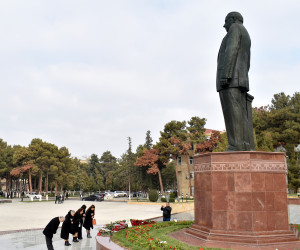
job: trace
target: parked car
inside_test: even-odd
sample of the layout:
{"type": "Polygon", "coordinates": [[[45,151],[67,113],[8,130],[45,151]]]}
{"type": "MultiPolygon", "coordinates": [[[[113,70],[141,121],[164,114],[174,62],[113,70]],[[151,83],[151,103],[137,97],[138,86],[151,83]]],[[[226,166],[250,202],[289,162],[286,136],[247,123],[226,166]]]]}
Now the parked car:
{"type": "Polygon", "coordinates": [[[120,197],[127,197],[127,193],[123,191],[115,191],[113,195],[115,198],[120,197]]]}
{"type": "Polygon", "coordinates": [[[87,197],[83,197],[82,200],[85,201],[104,201],[104,195],[102,194],[94,194],[96,195],[91,195],[87,197]]]}
{"type": "Polygon", "coordinates": [[[112,193],[108,192],[105,192],[104,195],[105,197],[110,198],[113,196],[112,193]]]}
{"type": "MultiPolygon", "coordinates": [[[[41,196],[38,192],[33,192],[32,195],[33,199],[41,199],[42,198],[42,194],[41,196]]],[[[30,193],[27,193],[26,196],[28,198],[32,197],[31,196],[30,193]]]]}

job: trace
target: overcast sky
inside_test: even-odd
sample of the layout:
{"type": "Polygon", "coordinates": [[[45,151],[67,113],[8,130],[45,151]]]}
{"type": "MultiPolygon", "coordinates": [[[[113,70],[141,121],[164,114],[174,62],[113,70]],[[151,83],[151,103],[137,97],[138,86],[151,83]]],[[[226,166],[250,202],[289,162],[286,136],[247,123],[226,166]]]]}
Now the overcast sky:
{"type": "Polygon", "coordinates": [[[253,106],[269,105],[274,94],[281,92],[292,95],[299,90],[300,54],[300,1],[294,0],[210,1],[190,0],[121,0],[117,1],[111,0],[80,1],[72,0],[24,1],[0,0],[0,77],[1,87],[0,110],[1,119],[0,130],[0,137],[10,145],[18,144],[27,146],[33,138],[40,138],[45,141],[69,148],[72,156],[81,158],[95,153],[101,156],[104,151],[109,150],[118,158],[128,147],[127,136],[132,138],[134,151],[139,144],[144,144],[146,130],[151,131],[155,143],[159,137],[159,131],[163,130],[164,125],[172,120],[189,120],[193,115],[207,119],[206,128],[221,130],[225,129],[222,111],[215,83],[218,49],[226,32],[223,26],[225,17],[229,11],[238,11],[244,16],[244,24],[248,31],[252,40],[250,78],[250,92],[254,97],[253,106]]]}

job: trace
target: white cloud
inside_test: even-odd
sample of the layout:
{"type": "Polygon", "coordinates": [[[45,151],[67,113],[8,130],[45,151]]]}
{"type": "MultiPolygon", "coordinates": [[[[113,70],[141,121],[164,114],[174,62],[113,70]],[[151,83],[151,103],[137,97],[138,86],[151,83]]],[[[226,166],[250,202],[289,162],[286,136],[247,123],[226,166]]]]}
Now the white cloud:
{"type": "Polygon", "coordinates": [[[250,75],[251,94],[255,96],[254,106],[268,105],[274,94],[282,91],[291,94],[298,91],[298,76],[300,60],[300,38],[297,32],[300,17],[297,12],[300,6],[299,1],[225,1],[137,1],[57,1],[43,2],[34,0],[23,2],[10,0],[0,3],[0,28],[2,35],[0,42],[0,80],[2,84],[0,110],[4,122],[0,125],[0,137],[9,143],[27,145],[32,138],[38,137],[61,146],[67,146],[73,155],[80,156],[95,153],[100,155],[107,150],[119,157],[127,148],[127,136],[132,137],[134,147],[144,142],[145,133],[149,128],[156,142],[165,123],[174,120],[189,120],[192,115],[207,118],[207,128],[223,130],[225,126],[218,94],[215,89],[216,58],[221,41],[226,32],[222,27],[226,14],[230,11],[236,10],[241,12],[252,40],[252,53],[250,75]]]}

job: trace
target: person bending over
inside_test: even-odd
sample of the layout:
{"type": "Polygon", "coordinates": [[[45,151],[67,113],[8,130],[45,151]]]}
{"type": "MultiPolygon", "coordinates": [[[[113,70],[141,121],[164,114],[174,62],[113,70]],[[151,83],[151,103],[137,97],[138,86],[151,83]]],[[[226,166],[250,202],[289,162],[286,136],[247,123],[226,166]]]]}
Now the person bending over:
{"type": "Polygon", "coordinates": [[[74,232],[73,221],[75,212],[74,210],[70,210],[67,215],[66,214],[65,220],[62,225],[61,234],[61,238],[65,240],[65,246],[69,246],[71,245],[68,240],[69,238],[69,233],[74,234],[74,232]]]}
{"type": "Polygon", "coordinates": [[[52,240],[54,234],[56,234],[58,227],[60,223],[65,221],[65,217],[63,216],[59,216],[54,218],[48,223],[43,231],[43,235],[44,234],[46,239],[46,243],[48,250],[54,250],[52,240]]]}
{"type": "Polygon", "coordinates": [[[93,221],[95,213],[95,207],[96,206],[92,205],[87,209],[85,218],[84,222],[83,227],[86,228],[87,234],[87,238],[92,238],[90,234],[90,229],[92,228],[93,230],[93,221]]]}

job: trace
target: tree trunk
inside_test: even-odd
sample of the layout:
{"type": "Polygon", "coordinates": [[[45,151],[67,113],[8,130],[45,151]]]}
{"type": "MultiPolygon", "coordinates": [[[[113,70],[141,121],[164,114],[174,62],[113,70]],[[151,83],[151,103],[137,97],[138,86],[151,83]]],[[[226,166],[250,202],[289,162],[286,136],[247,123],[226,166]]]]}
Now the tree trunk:
{"type": "Polygon", "coordinates": [[[16,190],[16,194],[19,199],[20,187],[19,176],[18,178],[15,182],[16,190]]]}
{"type": "Polygon", "coordinates": [[[32,187],[31,174],[31,169],[29,169],[28,172],[28,179],[29,183],[30,195],[32,195],[32,187]]]}
{"type": "Polygon", "coordinates": [[[58,185],[57,180],[55,180],[55,194],[57,197],[57,191],[58,185]]]}
{"type": "Polygon", "coordinates": [[[40,171],[39,180],[39,194],[43,193],[42,192],[42,170],[40,171]]]}
{"type": "Polygon", "coordinates": [[[189,155],[188,154],[186,155],[187,159],[187,163],[188,173],[189,187],[189,196],[192,196],[192,190],[191,181],[190,170],[189,155]]]}
{"type": "MultiPolygon", "coordinates": [[[[12,191],[11,186],[12,188],[12,179],[10,175],[9,174],[9,179],[8,184],[9,182],[8,186],[9,194],[10,196],[12,191]]],[[[11,196],[9,197],[12,198],[11,196]]]]}
{"type": "Polygon", "coordinates": [[[45,186],[45,190],[47,196],[48,194],[48,171],[47,169],[46,175],[45,186]]]}
{"type": "Polygon", "coordinates": [[[129,181],[129,195],[128,196],[130,201],[131,197],[130,199],[131,190],[130,180],[130,178],[129,181]]]}
{"type": "Polygon", "coordinates": [[[129,172],[129,198],[130,200],[131,186],[131,167],[128,168],[129,172]]]}
{"type": "Polygon", "coordinates": [[[6,176],[6,192],[9,193],[9,178],[10,177],[6,176]]]}
{"type": "Polygon", "coordinates": [[[181,195],[179,183],[178,171],[177,166],[177,157],[174,156],[173,158],[174,162],[176,175],[177,185],[177,196],[180,196],[181,195]]]}
{"type": "Polygon", "coordinates": [[[163,186],[161,175],[161,173],[159,169],[158,168],[158,173],[159,181],[161,192],[163,196],[165,195],[164,191],[163,186]]]}
{"type": "Polygon", "coordinates": [[[36,188],[36,176],[34,176],[33,183],[33,190],[37,189],[36,188]]]}

